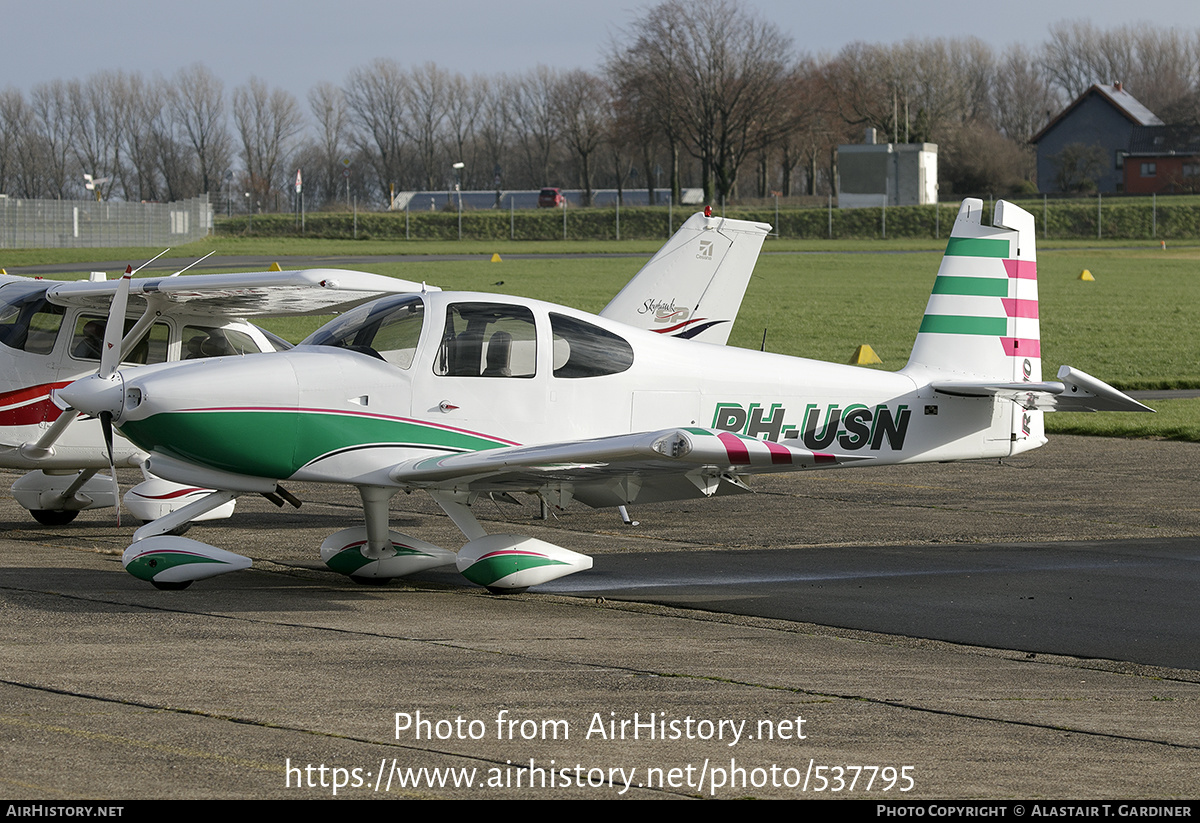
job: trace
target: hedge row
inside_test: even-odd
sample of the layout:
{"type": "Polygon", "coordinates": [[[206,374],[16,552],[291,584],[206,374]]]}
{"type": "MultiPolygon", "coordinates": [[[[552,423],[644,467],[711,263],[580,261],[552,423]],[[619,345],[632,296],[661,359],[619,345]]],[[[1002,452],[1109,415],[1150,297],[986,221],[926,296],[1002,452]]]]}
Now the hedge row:
{"type": "MultiPolygon", "coordinates": [[[[934,206],[846,209],[800,208],[774,209],[728,209],[726,216],[771,223],[780,237],[854,239],[888,237],[947,237],[957,211],[957,203],[934,206]]],[[[459,215],[454,212],[414,212],[376,212],[307,214],[303,233],[294,214],[271,214],[218,218],[215,231],[222,235],[270,236],[301,236],[332,239],[459,240],[459,215]]],[[[1120,239],[1200,239],[1200,202],[1152,205],[1150,200],[1124,201],[1102,204],[1100,237],[1120,239]]],[[[461,238],[476,240],[564,240],[564,214],[557,210],[526,210],[511,214],[503,211],[465,211],[461,217],[461,238]]],[[[1097,201],[1056,202],[1046,205],[1043,227],[1043,204],[1039,200],[1020,203],[1036,217],[1039,238],[1097,238],[1097,201]]],[[[620,209],[619,232],[620,239],[664,239],[691,214],[691,210],[645,207],[620,209]]],[[[565,240],[616,239],[618,217],[612,208],[566,210],[565,240]]],[[[985,205],[985,221],[991,221],[985,205]]]]}

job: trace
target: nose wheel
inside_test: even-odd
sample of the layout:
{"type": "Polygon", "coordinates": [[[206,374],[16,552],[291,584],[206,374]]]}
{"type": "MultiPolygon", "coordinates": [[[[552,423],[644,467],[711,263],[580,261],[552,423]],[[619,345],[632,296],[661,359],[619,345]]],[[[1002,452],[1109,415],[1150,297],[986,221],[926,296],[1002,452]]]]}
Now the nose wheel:
{"type": "Polygon", "coordinates": [[[78,516],[78,511],[70,510],[54,510],[42,509],[40,510],[31,510],[30,513],[37,522],[47,526],[63,526],[73,521],[78,516]]]}

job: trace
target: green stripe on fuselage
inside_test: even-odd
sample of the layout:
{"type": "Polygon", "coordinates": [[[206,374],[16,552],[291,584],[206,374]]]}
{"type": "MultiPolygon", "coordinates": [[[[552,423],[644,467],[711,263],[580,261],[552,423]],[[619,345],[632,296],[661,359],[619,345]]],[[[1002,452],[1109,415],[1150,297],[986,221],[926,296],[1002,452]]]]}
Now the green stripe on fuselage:
{"type": "Polygon", "coordinates": [[[961,256],[995,258],[1009,258],[1010,242],[1003,239],[950,237],[945,254],[949,256],[961,256]]]}
{"type": "Polygon", "coordinates": [[[193,463],[239,474],[280,479],[288,477],[317,457],[337,450],[372,444],[410,444],[455,450],[473,451],[500,447],[506,445],[481,436],[402,420],[325,412],[236,410],[207,412],[183,411],[159,413],[144,420],[126,422],[121,428],[121,433],[141,448],[193,463]]]}

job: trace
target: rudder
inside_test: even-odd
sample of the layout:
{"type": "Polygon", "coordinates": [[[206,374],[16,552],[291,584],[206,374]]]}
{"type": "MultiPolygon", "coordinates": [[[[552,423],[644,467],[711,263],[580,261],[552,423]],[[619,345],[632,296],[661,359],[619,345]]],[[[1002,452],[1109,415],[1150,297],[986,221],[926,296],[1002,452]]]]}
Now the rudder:
{"type": "MultiPolygon", "coordinates": [[[[1006,200],[996,202],[992,227],[982,225],[982,200],[972,198],[964,200],[956,220],[907,366],[902,370],[920,382],[953,380],[1013,383],[1040,383],[1042,379],[1034,217],[1006,200]]],[[[1014,453],[1044,443],[1042,412],[1013,405],[1009,435],[1014,453]]]]}

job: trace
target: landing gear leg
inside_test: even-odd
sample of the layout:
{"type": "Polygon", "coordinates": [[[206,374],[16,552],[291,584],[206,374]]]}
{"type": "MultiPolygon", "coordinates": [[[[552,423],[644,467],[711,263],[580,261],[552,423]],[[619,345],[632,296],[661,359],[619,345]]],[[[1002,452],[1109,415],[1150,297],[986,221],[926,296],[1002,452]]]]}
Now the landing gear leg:
{"type": "Polygon", "coordinates": [[[144,525],[134,532],[133,543],[147,538],[174,533],[176,529],[185,528],[193,519],[234,499],[239,496],[238,492],[218,490],[177,510],[144,525]]]}

